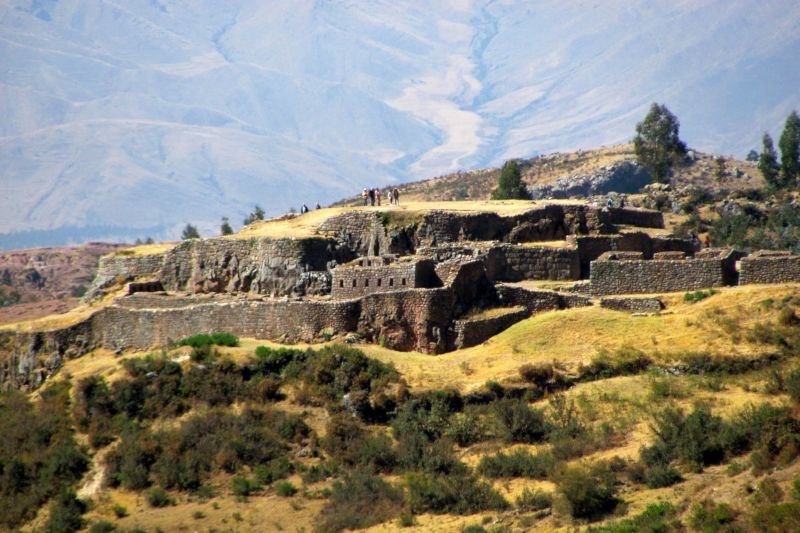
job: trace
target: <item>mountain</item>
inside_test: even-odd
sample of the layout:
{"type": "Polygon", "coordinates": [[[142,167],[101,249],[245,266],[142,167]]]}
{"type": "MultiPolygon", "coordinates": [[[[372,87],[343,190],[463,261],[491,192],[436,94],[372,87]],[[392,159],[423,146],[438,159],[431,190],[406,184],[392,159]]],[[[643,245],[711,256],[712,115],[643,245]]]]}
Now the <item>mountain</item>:
{"type": "Polygon", "coordinates": [[[507,158],[625,142],[652,101],[664,102],[682,120],[682,137],[695,149],[741,155],[758,145],[763,130],[777,135],[788,111],[799,106],[800,3],[755,3],[743,0],[519,2],[368,2],[156,0],[85,2],[77,0],[9,0],[0,5],[0,231],[0,246],[23,245],[34,235],[37,245],[102,238],[175,237],[186,222],[197,223],[204,234],[215,232],[222,215],[237,223],[257,202],[270,214],[348,196],[363,187],[416,180],[459,170],[495,166],[507,158]]]}

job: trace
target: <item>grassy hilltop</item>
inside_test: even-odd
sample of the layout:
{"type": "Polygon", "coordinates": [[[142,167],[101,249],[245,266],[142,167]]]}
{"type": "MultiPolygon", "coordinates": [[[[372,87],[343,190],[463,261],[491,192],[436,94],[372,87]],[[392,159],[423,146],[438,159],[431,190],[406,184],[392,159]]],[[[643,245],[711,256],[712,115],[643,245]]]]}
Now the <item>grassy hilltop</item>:
{"type": "MultiPolygon", "coordinates": [[[[478,346],[435,356],[364,344],[283,345],[225,335],[191,337],[148,352],[115,354],[103,349],[65,362],[60,372],[35,393],[2,392],[0,400],[0,530],[47,531],[339,531],[347,529],[429,531],[798,531],[800,520],[800,284],[728,287],[691,295],[663,294],[664,312],[632,315],[595,306],[538,313],[478,346]]],[[[712,156],[700,156],[697,162],[676,173],[671,189],[628,196],[629,204],[663,208],[669,232],[709,234],[717,243],[755,245],[793,237],[776,231],[775,206],[793,201],[792,193],[765,197],[761,175],[748,163],[725,160],[723,173],[712,156]],[[754,231],[726,231],[730,221],[741,222],[752,216],[754,231]],[[734,201],[743,211],[718,208],[734,201]]],[[[532,207],[525,201],[486,202],[497,173],[465,173],[403,187],[400,205],[380,208],[402,221],[431,209],[516,214],[532,207]]],[[[585,173],[633,155],[629,146],[554,156],[522,165],[523,178],[529,185],[585,173]]],[[[228,238],[312,236],[324,219],[354,207],[338,206],[283,220],[255,222],[228,238]]],[[[68,313],[7,326],[24,331],[62,326],[107,303],[112,296],[68,313]]],[[[123,255],[164,253],[171,245],[150,245],[117,252],[123,255]]],[[[548,288],[553,282],[521,282],[548,288]]]]}

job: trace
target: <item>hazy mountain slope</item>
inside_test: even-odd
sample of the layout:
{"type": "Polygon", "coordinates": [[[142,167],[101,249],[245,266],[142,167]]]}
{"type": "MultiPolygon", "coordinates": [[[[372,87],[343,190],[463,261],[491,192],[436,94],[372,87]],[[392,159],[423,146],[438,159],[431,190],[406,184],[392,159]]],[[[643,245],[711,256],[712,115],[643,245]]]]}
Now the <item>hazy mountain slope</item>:
{"type": "Polygon", "coordinates": [[[222,215],[231,216],[234,223],[257,201],[272,215],[303,203],[329,202],[366,186],[423,178],[456,170],[494,165],[507,158],[626,141],[651,100],[665,101],[681,118],[685,140],[701,150],[742,153],[756,144],[764,128],[776,133],[789,110],[799,106],[800,5],[783,1],[763,5],[745,1],[627,2],[451,2],[422,3],[364,2],[156,1],[5,0],[0,7],[0,203],[0,232],[96,226],[130,228],[171,237],[189,220],[212,232],[222,215]]]}

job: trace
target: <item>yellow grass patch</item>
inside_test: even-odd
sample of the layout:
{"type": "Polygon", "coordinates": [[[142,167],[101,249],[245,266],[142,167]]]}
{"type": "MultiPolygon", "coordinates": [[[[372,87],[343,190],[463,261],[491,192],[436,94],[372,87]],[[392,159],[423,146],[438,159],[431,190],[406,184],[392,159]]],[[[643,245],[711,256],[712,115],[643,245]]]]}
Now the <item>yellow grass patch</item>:
{"type": "Polygon", "coordinates": [[[110,256],[140,256],[164,254],[178,243],[174,242],[160,242],[162,243],[157,243],[141,245],[128,248],[111,253],[110,256]]]}

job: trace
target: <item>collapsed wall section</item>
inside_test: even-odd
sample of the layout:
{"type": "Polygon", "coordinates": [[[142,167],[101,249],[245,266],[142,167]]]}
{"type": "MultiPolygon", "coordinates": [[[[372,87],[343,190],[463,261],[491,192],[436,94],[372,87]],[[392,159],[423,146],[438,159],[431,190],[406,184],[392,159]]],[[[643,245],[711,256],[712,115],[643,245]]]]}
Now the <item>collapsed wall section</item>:
{"type": "Polygon", "coordinates": [[[97,272],[84,298],[88,301],[101,297],[106,289],[118,283],[130,281],[139,278],[156,278],[164,265],[164,255],[157,254],[137,256],[133,255],[124,255],[124,252],[104,256],[99,259],[97,272]]]}

